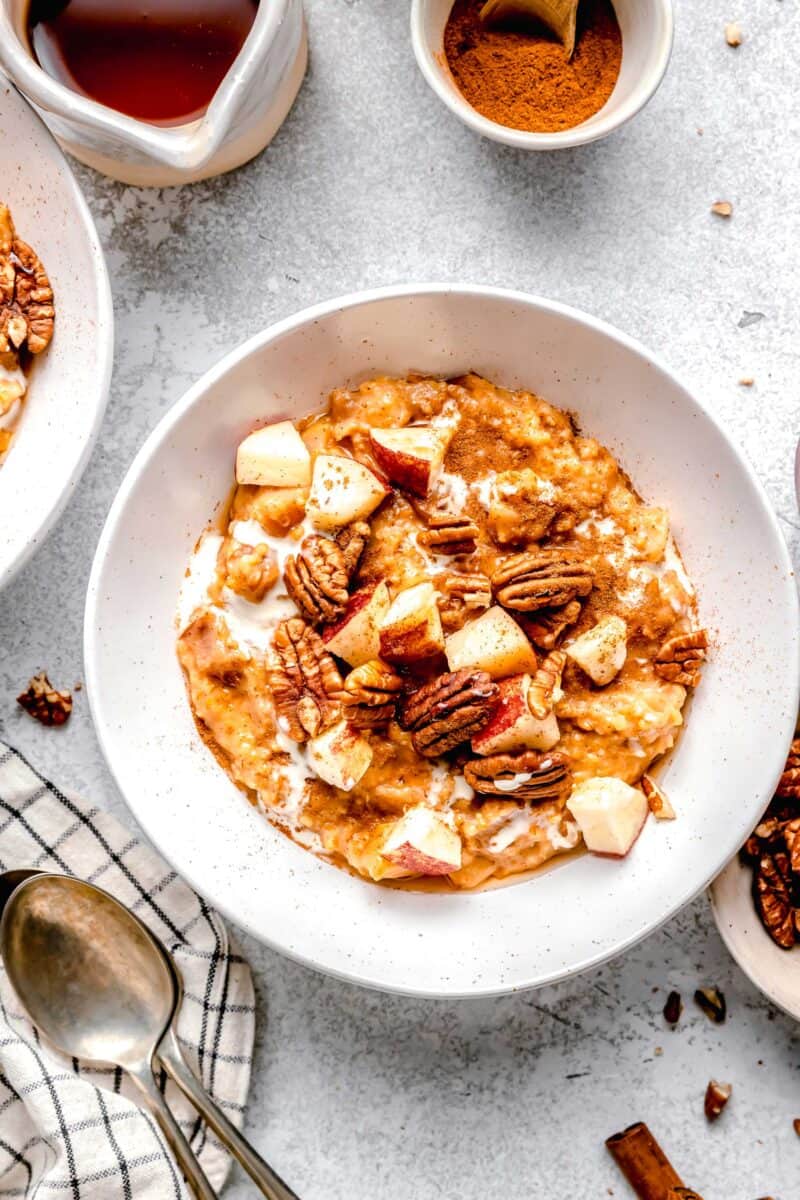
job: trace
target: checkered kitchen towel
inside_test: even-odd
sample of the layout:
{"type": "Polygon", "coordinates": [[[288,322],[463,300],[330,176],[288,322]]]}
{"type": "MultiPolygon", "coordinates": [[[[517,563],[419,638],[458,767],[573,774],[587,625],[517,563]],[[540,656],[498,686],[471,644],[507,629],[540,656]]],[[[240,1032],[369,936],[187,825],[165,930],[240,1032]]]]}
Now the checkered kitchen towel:
{"type": "MultiPolygon", "coordinates": [[[[28,867],[72,873],[104,888],[133,910],[174,953],[184,979],[186,993],[178,1028],[186,1054],[207,1089],[235,1123],[240,1125],[249,1082],[254,1034],[254,997],[249,967],[234,950],[221,919],[153,852],[97,807],[65,795],[35,772],[17,753],[0,743],[0,870],[28,867]]],[[[77,1200],[186,1200],[186,1188],[153,1120],[132,1102],[133,1092],[119,1070],[90,1068],[60,1056],[44,1045],[22,1013],[4,971],[0,968],[0,1197],[77,1200]]],[[[214,1188],[222,1186],[229,1164],[227,1155],[170,1082],[165,1094],[214,1188]]]]}

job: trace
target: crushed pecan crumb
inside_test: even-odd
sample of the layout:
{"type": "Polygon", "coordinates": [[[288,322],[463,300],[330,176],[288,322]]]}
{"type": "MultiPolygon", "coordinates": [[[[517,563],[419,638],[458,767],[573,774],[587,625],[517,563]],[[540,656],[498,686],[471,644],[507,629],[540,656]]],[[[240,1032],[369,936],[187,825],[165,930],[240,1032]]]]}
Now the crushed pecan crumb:
{"type": "Polygon", "coordinates": [[[334,542],[317,534],[304,539],[298,554],[289,556],[285,564],[284,579],[287,592],[305,618],[313,623],[330,622],[343,614],[348,601],[348,573],[345,560],[345,552],[334,542]]]}
{"type": "Polygon", "coordinates": [[[404,698],[399,705],[398,720],[401,728],[412,733],[412,742],[416,751],[424,757],[437,757],[463,743],[480,730],[487,720],[499,692],[498,686],[486,672],[464,669],[455,672],[443,674],[404,698]]]}
{"type": "Polygon", "coordinates": [[[554,547],[513,555],[499,565],[491,579],[497,600],[503,607],[522,612],[532,612],[540,609],[561,607],[576,599],[587,596],[593,587],[593,570],[587,561],[574,551],[554,547]]]}
{"type": "Polygon", "coordinates": [[[71,714],[73,705],[72,696],[69,691],[60,691],[54,688],[44,671],[31,678],[25,691],[17,697],[17,703],[31,716],[42,724],[51,727],[65,725],[71,714]]]}
{"type": "Polygon", "coordinates": [[[552,710],[560,695],[561,681],[567,657],[563,651],[552,651],[540,664],[532,679],[528,694],[528,703],[532,713],[538,720],[544,720],[552,710]]]}
{"type": "Polygon", "coordinates": [[[708,646],[708,638],[706,629],[699,629],[686,634],[677,635],[667,640],[661,647],[656,657],[654,668],[657,675],[670,682],[693,688],[699,684],[708,646]]]}
{"type": "Polygon", "coordinates": [[[275,658],[269,669],[270,685],[280,725],[291,739],[297,742],[303,742],[335,722],[339,717],[345,694],[341,676],[333,658],[325,649],[321,637],[301,618],[292,618],[283,622],[277,627],[274,638],[275,658]]]}
{"type": "Polygon", "coordinates": [[[569,761],[565,755],[555,752],[523,751],[519,753],[496,754],[472,760],[464,766],[464,776],[467,782],[479,796],[493,796],[533,803],[565,800],[571,790],[572,776],[569,761]]]}

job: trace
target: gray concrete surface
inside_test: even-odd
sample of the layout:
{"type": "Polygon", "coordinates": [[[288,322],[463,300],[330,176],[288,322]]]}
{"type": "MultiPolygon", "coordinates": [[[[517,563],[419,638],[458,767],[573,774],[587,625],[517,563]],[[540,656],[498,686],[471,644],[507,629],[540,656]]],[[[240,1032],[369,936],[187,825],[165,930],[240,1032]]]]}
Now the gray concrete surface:
{"type": "MultiPolygon", "coordinates": [[[[477,139],[444,110],[417,72],[408,38],[408,0],[308,0],[313,66],[294,110],[268,153],[233,176],[184,190],[138,192],[79,169],[107,253],[116,303],[118,346],[112,395],[101,439],[78,492],[48,544],[0,600],[0,732],[63,785],[82,790],[130,820],[105,768],[82,695],[66,730],[44,732],[15,707],[14,697],[31,673],[44,665],[58,684],[80,680],[83,597],[94,546],[111,499],[143,437],[196,377],[242,338],[310,302],[366,286],[421,279],[486,282],[528,289],[589,309],[660,350],[704,397],[757,467],[797,559],[800,524],[791,484],[792,447],[800,429],[797,311],[800,304],[797,54],[800,14],[792,0],[751,0],[735,12],[728,0],[679,0],[676,49],[667,80],[649,108],[622,132],[602,143],[553,156],[529,156],[477,139]],[[746,41],[737,51],[725,46],[723,23],[740,18],[746,41]],[[736,213],[727,223],[709,214],[714,200],[731,199],[736,213]]],[[[769,1006],[729,961],[702,898],[626,958],[567,984],[532,994],[474,1003],[425,1003],[379,996],[317,976],[246,940],[259,994],[259,1033],[247,1132],[306,1200],[364,1200],[389,1195],[425,1200],[571,1200],[630,1194],[603,1150],[604,1137],[634,1119],[646,1118],[703,1200],[796,1200],[800,1193],[800,1141],[791,1123],[800,1113],[800,1042],[795,1024],[769,1006]],[[659,1012],[670,986],[689,994],[699,982],[719,984],[727,994],[731,1017],[717,1028],[690,1005],[678,1032],[666,1031],[659,1012]],[[720,1123],[708,1129],[702,1115],[702,1094],[710,1076],[734,1082],[734,1098],[720,1123]]],[[[242,1200],[254,1191],[238,1174],[226,1196],[242,1200]]]]}

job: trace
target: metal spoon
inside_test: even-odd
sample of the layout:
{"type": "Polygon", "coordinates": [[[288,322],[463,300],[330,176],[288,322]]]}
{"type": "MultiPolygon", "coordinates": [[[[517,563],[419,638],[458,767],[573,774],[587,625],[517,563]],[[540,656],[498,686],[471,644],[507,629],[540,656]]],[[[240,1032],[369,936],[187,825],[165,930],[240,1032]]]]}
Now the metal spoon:
{"type": "Polygon", "coordinates": [[[563,44],[568,58],[572,57],[575,48],[577,13],[580,0],[487,0],[480,12],[481,19],[488,23],[512,17],[528,17],[536,19],[547,26],[563,44]]]}
{"type": "MultiPolygon", "coordinates": [[[[206,1093],[185,1061],[175,1030],[175,1023],[182,1000],[182,980],[176,964],[166,948],[137,917],[112,897],[100,889],[71,878],[51,875],[46,878],[60,880],[70,888],[75,886],[102,900],[102,911],[98,910],[98,920],[104,919],[106,912],[112,907],[128,929],[134,927],[150,958],[156,956],[168,973],[172,1008],[167,1026],[160,1029],[158,1045],[151,1050],[149,1062],[156,1056],[174,1080],[269,1200],[298,1200],[297,1196],[263,1160],[206,1093]]],[[[13,880],[17,886],[25,879],[41,873],[20,871],[0,876],[0,916],[3,910],[3,892],[13,880]]],[[[15,988],[25,1004],[26,999],[9,966],[6,954],[6,922],[13,919],[7,915],[0,923],[0,949],[15,988]]],[[[166,989],[166,982],[152,961],[150,967],[153,975],[159,979],[159,986],[166,989]]],[[[34,1018],[35,1022],[50,1036],[46,1025],[34,1018]]],[[[160,999],[154,995],[149,1002],[156,1008],[160,999]]],[[[116,948],[120,953],[128,948],[119,944],[116,948]]],[[[27,883],[19,892],[26,891],[33,884],[27,883]]],[[[29,971],[36,972],[36,964],[31,964],[29,971]]],[[[13,893],[15,906],[18,893],[13,893]]]]}
{"type": "Polygon", "coordinates": [[[144,926],[110,895],[75,878],[44,873],[21,881],[6,901],[0,926],[0,950],[8,976],[33,1022],[61,1052],[94,1064],[111,1063],[124,1069],[138,1088],[142,1101],[159,1125],[178,1162],[194,1195],[201,1200],[216,1200],[216,1196],[154,1080],[152,1063],[155,1051],[171,1023],[178,999],[173,979],[165,960],[144,926]]]}

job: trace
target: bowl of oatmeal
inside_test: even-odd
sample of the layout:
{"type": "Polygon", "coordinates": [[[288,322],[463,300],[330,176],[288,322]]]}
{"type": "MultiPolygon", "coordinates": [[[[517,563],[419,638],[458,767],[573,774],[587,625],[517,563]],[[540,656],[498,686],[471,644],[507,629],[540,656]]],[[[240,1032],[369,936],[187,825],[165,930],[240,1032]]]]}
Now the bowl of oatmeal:
{"type": "Polygon", "coordinates": [[[86,609],[87,683],[102,745],[130,806],[150,836],[196,887],[255,935],[309,965],[372,986],[429,995],[487,994],[543,984],[600,962],[644,936],[706,885],[749,832],[783,766],[797,692],[797,602],[786,552],[762,491],[741,457],[702,406],[645,350],[593,319],[552,303],[492,288],[388,289],[322,305],[262,333],[210,372],[163,421],[135,461],[110,514],[95,561],[86,609]]]}
{"type": "Polygon", "coordinates": [[[113,354],[113,315],[109,284],[102,251],[89,211],[60,149],[41,121],[10,84],[0,82],[0,161],[4,166],[0,183],[0,587],[9,581],[44,539],[72,493],[94,444],[107,399],[113,354]]]}

